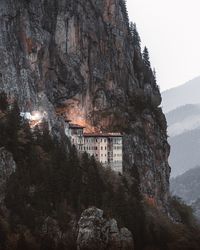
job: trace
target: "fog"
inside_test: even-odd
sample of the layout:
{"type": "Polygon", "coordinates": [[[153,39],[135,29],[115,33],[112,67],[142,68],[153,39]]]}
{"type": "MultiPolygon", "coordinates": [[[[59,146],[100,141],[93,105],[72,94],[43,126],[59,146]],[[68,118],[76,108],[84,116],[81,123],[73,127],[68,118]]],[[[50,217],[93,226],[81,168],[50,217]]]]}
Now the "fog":
{"type": "Polygon", "coordinates": [[[199,12],[200,8],[200,0],[170,0],[166,1],[156,0],[126,0],[130,18],[134,22],[136,22],[143,44],[149,48],[152,65],[156,67],[158,82],[162,90],[168,89],[175,86],[183,83],[199,75],[200,75],[200,51],[199,47],[200,41],[200,34],[199,30],[200,18],[199,12]]]}

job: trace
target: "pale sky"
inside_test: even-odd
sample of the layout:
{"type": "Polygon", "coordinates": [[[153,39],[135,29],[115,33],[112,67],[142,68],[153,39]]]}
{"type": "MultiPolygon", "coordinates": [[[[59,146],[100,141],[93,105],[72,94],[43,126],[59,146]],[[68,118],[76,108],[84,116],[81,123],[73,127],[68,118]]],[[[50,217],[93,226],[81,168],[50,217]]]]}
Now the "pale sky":
{"type": "Polygon", "coordinates": [[[168,89],[184,83],[200,75],[200,0],[127,0],[127,4],[130,20],[136,23],[142,41],[142,45],[146,45],[149,50],[152,66],[156,68],[158,84],[159,84],[162,90],[168,89]]]}

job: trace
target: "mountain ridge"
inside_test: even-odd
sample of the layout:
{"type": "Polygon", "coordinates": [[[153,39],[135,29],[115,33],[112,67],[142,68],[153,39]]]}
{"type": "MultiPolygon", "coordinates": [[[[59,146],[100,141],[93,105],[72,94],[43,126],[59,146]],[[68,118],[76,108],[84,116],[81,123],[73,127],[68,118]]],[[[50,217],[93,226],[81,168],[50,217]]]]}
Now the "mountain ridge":
{"type": "Polygon", "coordinates": [[[198,76],[193,79],[181,85],[165,91],[163,92],[162,93],[162,106],[165,113],[166,113],[178,107],[182,106],[186,104],[195,104],[199,103],[200,80],[200,76],[198,76]],[[192,93],[191,90],[191,89],[193,89],[192,93]]]}

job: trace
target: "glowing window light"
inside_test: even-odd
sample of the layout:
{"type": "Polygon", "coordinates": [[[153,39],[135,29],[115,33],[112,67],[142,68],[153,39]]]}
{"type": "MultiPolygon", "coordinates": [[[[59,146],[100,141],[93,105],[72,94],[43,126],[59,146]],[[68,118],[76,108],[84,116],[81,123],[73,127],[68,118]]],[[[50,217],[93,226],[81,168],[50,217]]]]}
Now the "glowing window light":
{"type": "Polygon", "coordinates": [[[38,121],[42,119],[43,118],[43,114],[42,116],[41,112],[37,111],[33,111],[31,115],[31,120],[34,121],[38,121]]]}

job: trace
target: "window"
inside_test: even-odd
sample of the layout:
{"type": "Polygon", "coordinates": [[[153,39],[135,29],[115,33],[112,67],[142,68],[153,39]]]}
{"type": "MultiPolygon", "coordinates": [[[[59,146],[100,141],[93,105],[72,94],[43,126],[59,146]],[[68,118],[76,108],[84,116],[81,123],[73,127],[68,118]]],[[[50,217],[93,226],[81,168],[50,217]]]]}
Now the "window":
{"type": "Polygon", "coordinates": [[[103,150],[103,147],[101,145],[101,150],[103,150]]]}
{"type": "Polygon", "coordinates": [[[106,142],[106,139],[104,139],[104,142],[106,142]]]}
{"type": "Polygon", "coordinates": [[[96,142],[98,142],[98,139],[96,139],[96,142]]]}
{"type": "Polygon", "coordinates": [[[105,151],[107,149],[106,145],[105,147],[105,151]]]}

